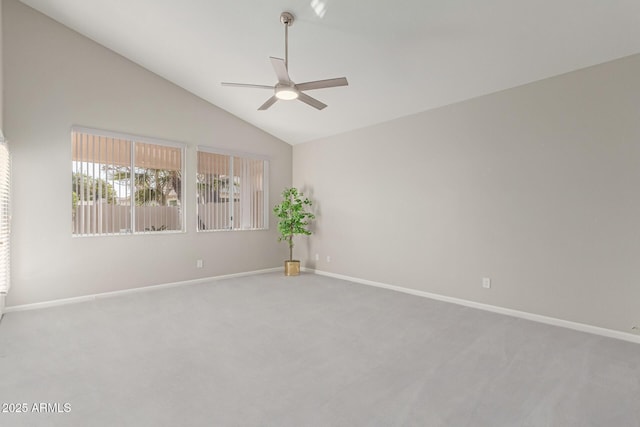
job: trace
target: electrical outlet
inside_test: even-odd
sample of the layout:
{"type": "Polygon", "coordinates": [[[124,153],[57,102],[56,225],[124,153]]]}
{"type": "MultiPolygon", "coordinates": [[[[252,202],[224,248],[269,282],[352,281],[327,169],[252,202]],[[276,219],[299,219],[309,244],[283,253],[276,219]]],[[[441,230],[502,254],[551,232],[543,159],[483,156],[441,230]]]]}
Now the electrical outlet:
{"type": "Polygon", "coordinates": [[[315,260],[318,261],[319,261],[320,257],[318,253],[316,253],[315,256],[315,260]]]}
{"type": "Polygon", "coordinates": [[[327,255],[326,258],[326,262],[331,262],[331,256],[327,255]]]}
{"type": "Polygon", "coordinates": [[[202,259],[198,259],[196,262],[196,268],[203,268],[203,261],[202,259]]]}
{"type": "Polygon", "coordinates": [[[482,287],[486,289],[492,288],[491,287],[491,280],[489,277],[486,277],[482,278],[482,287]]]}

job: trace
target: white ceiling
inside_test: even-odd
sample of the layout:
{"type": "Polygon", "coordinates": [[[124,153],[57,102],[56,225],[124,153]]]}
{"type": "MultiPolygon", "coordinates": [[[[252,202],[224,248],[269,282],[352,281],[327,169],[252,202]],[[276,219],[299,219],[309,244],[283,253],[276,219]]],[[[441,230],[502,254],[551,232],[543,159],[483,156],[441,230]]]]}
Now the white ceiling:
{"type": "Polygon", "coordinates": [[[323,18],[318,17],[307,0],[21,0],[34,8],[191,92],[291,144],[304,142],[397,118],[640,52],[640,0],[404,0],[388,1],[324,0],[326,12],[323,18]],[[289,29],[289,71],[293,80],[299,82],[346,76],[350,86],[313,91],[309,94],[330,105],[325,110],[318,111],[298,101],[280,101],[266,111],[256,110],[272,93],[268,90],[222,87],[219,82],[226,81],[272,85],[276,80],[268,56],[284,57],[284,28],[279,19],[281,11],[291,11],[297,19],[289,29]]]}

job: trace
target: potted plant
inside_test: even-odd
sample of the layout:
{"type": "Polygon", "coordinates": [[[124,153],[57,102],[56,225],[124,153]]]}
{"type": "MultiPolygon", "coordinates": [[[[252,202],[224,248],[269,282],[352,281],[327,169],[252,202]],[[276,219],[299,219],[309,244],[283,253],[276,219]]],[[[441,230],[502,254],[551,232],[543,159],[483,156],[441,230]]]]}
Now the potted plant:
{"type": "Polygon", "coordinates": [[[305,210],[312,205],[311,201],[295,188],[287,188],[282,192],[283,201],[274,207],[273,211],[279,220],[278,227],[280,234],[278,241],[287,241],[289,246],[289,260],[285,261],[285,275],[290,276],[298,275],[300,270],[300,260],[293,260],[293,237],[298,234],[303,235],[309,235],[312,233],[308,229],[309,221],[315,219],[315,215],[305,210]]]}

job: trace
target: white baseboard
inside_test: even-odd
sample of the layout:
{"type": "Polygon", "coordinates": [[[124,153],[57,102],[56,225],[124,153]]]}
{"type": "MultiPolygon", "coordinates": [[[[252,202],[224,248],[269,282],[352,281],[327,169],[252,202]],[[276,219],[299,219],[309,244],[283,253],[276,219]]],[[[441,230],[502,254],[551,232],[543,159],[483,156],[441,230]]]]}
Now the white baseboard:
{"type": "Polygon", "coordinates": [[[223,275],[163,284],[147,286],[116,291],[88,295],[29,304],[11,306],[4,308],[4,313],[38,309],[76,303],[89,301],[93,301],[97,299],[150,291],[182,286],[201,284],[219,280],[268,273],[282,270],[281,266],[267,269],[223,275]]]}
{"type": "Polygon", "coordinates": [[[464,306],[506,315],[547,324],[571,329],[579,331],[622,340],[640,344],[640,336],[633,334],[565,320],[531,313],[462,299],[422,291],[374,281],[302,267],[301,270],[307,272],[376,287],[388,289],[409,294],[464,306]]]}

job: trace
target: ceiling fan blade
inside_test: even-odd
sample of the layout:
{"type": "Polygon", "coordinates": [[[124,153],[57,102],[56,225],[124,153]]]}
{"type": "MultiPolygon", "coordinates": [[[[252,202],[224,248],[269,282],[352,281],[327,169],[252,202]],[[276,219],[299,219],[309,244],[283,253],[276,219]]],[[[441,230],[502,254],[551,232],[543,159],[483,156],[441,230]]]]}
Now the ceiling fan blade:
{"type": "Polygon", "coordinates": [[[248,84],[240,83],[236,83],[222,82],[221,85],[223,86],[236,87],[253,88],[268,89],[272,89],[273,91],[274,87],[272,86],[262,85],[248,84]]]}
{"type": "Polygon", "coordinates": [[[279,58],[271,57],[270,58],[272,65],[280,83],[290,83],[290,78],[284,60],[279,58]]]}
{"type": "Polygon", "coordinates": [[[310,90],[317,89],[334,87],[343,86],[347,86],[349,81],[344,77],[340,77],[342,78],[337,78],[322,80],[308,82],[297,84],[296,87],[300,90],[310,90]]]}
{"type": "Polygon", "coordinates": [[[301,101],[319,110],[321,110],[328,106],[327,105],[316,99],[312,97],[301,92],[300,91],[298,98],[301,101]]]}
{"type": "Polygon", "coordinates": [[[275,95],[271,97],[265,102],[265,103],[258,108],[258,110],[265,110],[267,109],[275,103],[278,99],[275,95]]]}

